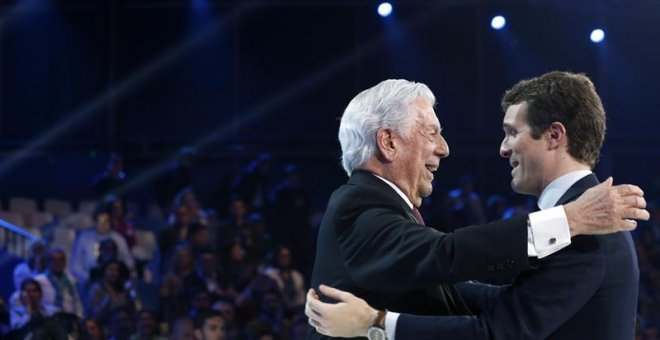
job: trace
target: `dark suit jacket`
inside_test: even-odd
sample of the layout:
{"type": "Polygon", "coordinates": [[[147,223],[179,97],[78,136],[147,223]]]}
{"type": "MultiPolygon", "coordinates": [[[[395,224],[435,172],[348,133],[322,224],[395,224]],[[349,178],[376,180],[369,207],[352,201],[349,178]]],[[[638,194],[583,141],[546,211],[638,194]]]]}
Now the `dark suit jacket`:
{"type": "MultiPolygon", "coordinates": [[[[468,305],[477,313],[478,317],[432,317],[401,315],[397,323],[396,339],[507,339],[585,339],[614,340],[634,339],[639,276],[636,254],[630,234],[626,231],[613,234],[598,236],[578,236],[573,238],[570,246],[540,261],[540,269],[521,273],[510,286],[497,287],[472,284],[461,284],[459,289],[468,305]]],[[[575,183],[556,204],[563,204],[577,197],[590,187],[597,185],[598,181],[594,175],[589,175],[575,183]]]]}
{"type": "MultiPolygon", "coordinates": [[[[362,298],[376,308],[427,315],[458,315],[470,313],[452,286],[447,285],[441,289],[437,285],[489,277],[496,273],[515,272],[528,267],[527,248],[527,217],[523,216],[504,221],[463,228],[451,234],[445,234],[416,223],[410,208],[394,189],[369,172],[356,170],[347,183],[335,191],[331,197],[319,231],[315,264],[312,277],[312,286],[317,288],[321,283],[349,291],[362,298]]],[[[324,338],[310,327],[308,339],[324,338]]]]}

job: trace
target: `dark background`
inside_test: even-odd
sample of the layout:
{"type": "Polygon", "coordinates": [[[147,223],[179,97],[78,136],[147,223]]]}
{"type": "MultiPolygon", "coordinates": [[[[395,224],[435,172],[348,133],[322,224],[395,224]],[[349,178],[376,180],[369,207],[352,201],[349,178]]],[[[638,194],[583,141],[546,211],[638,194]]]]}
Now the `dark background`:
{"type": "Polygon", "coordinates": [[[602,179],[612,174],[616,181],[642,185],[650,197],[659,197],[660,128],[660,1],[394,1],[394,14],[385,20],[376,14],[377,1],[214,1],[210,0],[162,1],[108,1],[0,0],[0,199],[18,196],[80,200],[89,197],[91,177],[103,169],[111,150],[124,153],[127,175],[132,179],[128,199],[144,203],[152,199],[151,183],[156,173],[182,145],[196,146],[199,150],[195,172],[196,189],[207,206],[214,206],[213,198],[247,162],[262,152],[272,152],[275,162],[298,162],[318,205],[322,206],[330,191],[346,179],[339,164],[338,121],[345,106],[356,93],[386,78],[404,78],[427,83],[437,96],[436,110],[451,149],[451,157],[441,165],[435,190],[443,192],[455,185],[460,174],[471,172],[482,195],[509,192],[509,166],[497,153],[502,136],[499,101],[504,91],[520,80],[554,70],[584,72],[594,81],[608,111],[608,133],[597,172],[602,179]],[[507,26],[501,32],[490,29],[490,18],[497,13],[507,16],[507,26]],[[607,37],[601,45],[590,42],[589,34],[595,27],[604,29],[607,37]]]}

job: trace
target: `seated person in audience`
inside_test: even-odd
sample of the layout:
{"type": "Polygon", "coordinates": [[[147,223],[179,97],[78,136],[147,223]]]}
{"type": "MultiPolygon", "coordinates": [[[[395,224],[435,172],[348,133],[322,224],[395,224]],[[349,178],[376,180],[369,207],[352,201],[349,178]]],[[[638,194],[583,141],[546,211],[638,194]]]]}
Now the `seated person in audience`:
{"type": "Polygon", "coordinates": [[[279,246],[274,255],[273,265],[265,269],[264,274],[275,280],[282,295],[284,305],[287,310],[292,310],[305,304],[305,288],[303,276],[300,272],[292,267],[293,258],[291,250],[288,246],[279,246]]]}
{"type": "Polygon", "coordinates": [[[159,334],[158,328],[159,322],[157,314],[154,310],[144,309],[139,311],[137,317],[137,332],[130,337],[130,340],[168,340],[168,338],[159,334]]]}
{"type": "Polygon", "coordinates": [[[236,305],[239,313],[243,318],[245,320],[250,320],[256,317],[261,312],[262,306],[262,297],[269,293],[274,293],[279,294],[279,289],[276,282],[269,277],[263,274],[258,274],[241,293],[236,300],[236,305]]]}
{"type": "Polygon", "coordinates": [[[119,260],[113,259],[106,262],[101,268],[102,276],[100,281],[93,284],[90,289],[86,307],[88,314],[98,320],[103,324],[107,323],[110,317],[110,312],[117,307],[125,307],[132,313],[136,310],[135,302],[130,292],[125,286],[129,278],[129,273],[127,267],[119,260]]]}
{"type": "MultiPolygon", "coordinates": [[[[57,312],[51,317],[51,321],[57,325],[57,328],[61,328],[67,336],[66,339],[81,339],[81,319],[74,314],[61,312],[57,312]]],[[[41,339],[39,336],[35,338],[41,339]]],[[[51,339],[59,339],[55,337],[51,339]]]]}
{"type": "Polygon", "coordinates": [[[212,300],[210,295],[208,291],[203,287],[198,287],[189,294],[190,306],[190,310],[188,316],[194,319],[197,314],[210,310],[212,305],[212,300]]]}
{"type": "Polygon", "coordinates": [[[271,236],[268,231],[269,228],[267,227],[266,222],[260,213],[252,213],[247,217],[246,227],[242,228],[239,234],[239,237],[246,246],[248,252],[256,258],[265,259],[269,253],[273,251],[273,241],[271,236]]]}
{"type": "Polygon", "coordinates": [[[173,324],[170,336],[170,340],[195,340],[194,331],[194,327],[193,320],[188,317],[182,317],[175,320],[173,324]]]}
{"type": "Polygon", "coordinates": [[[165,275],[160,288],[160,300],[164,317],[166,321],[171,323],[177,318],[188,315],[190,304],[190,294],[199,287],[204,287],[205,283],[197,274],[193,255],[190,246],[186,243],[181,243],[177,247],[171,262],[170,272],[165,275]]]}
{"type": "Polygon", "coordinates": [[[56,248],[50,250],[47,255],[47,270],[43,273],[36,276],[35,280],[39,282],[43,296],[43,301],[47,304],[53,305],[63,312],[75,314],[79,317],[83,317],[83,309],[79,294],[74,277],[66,271],[66,255],[63,250],[56,248]]]}
{"type": "Polygon", "coordinates": [[[129,249],[133,248],[137,242],[136,237],[136,229],[128,215],[127,217],[125,201],[112,195],[107,201],[109,206],[111,228],[123,236],[127,243],[129,249]]]}
{"type": "Polygon", "coordinates": [[[129,339],[134,330],[135,326],[133,320],[135,316],[128,308],[124,307],[116,307],[110,314],[110,320],[106,327],[105,333],[108,334],[108,340],[122,340],[129,339]]]}
{"type": "Polygon", "coordinates": [[[206,248],[197,255],[196,267],[197,265],[197,274],[204,283],[213,300],[223,297],[234,299],[238,295],[236,291],[228,288],[228,279],[221,270],[215,252],[210,248],[206,248]]]}
{"type": "Polygon", "coordinates": [[[208,227],[196,222],[194,222],[190,225],[187,237],[187,241],[190,245],[195,255],[199,254],[203,250],[211,247],[211,240],[209,236],[209,232],[208,227]]]}
{"type": "Polygon", "coordinates": [[[260,295],[260,312],[258,316],[246,324],[247,332],[253,336],[260,334],[264,331],[270,332],[276,334],[278,339],[286,334],[285,325],[287,322],[284,316],[284,310],[280,294],[277,292],[270,291],[260,295]]]}
{"type": "Polygon", "coordinates": [[[100,324],[96,319],[88,317],[81,322],[81,339],[86,340],[106,340],[105,335],[102,328],[100,324]]]}
{"type": "Polygon", "coordinates": [[[229,207],[229,217],[220,221],[219,223],[217,237],[218,235],[217,243],[221,249],[226,249],[232,246],[233,242],[237,239],[241,231],[246,225],[250,208],[242,197],[236,195],[231,197],[229,207]]]}
{"type": "Polygon", "coordinates": [[[225,248],[223,254],[223,270],[230,279],[230,286],[237,291],[240,291],[249,285],[250,281],[254,278],[257,273],[257,263],[255,258],[248,252],[246,248],[240,240],[235,240],[229,248],[225,248]]]}
{"type": "Polygon", "coordinates": [[[18,306],[21,304],[20,297],[20,286],[23,281],[28,278],[32,278],[41,273],[46,269],[46,257],[47,247],[45,241],[42,239],[38,239],[31,242],[28,249],[29,254],[27,260],[16,265],[13,272],[13,276],[14,288],[15,290],[9,298],[9,302],[10,306],[18,306]]]}
{"type": "Polygon", "coordinates": [[[226,340],[233,340],[244,339],[245,337],[242,331],[242,327],[239,328],[236,318],[236,310],[234,304],[227,300],[219,300],[214,303],[212,307],[213,310],[220,312],[223,318],[225,326],[226,340]]]}
{"type": "Polygon", "coordinates": [[[161,256],[161,270],[167,267],[168,264],[176,245],[187,240],[189,229],[192,222],[191,214],[189,208],[185,206],[180,206],[175,208],[174,213],[174,219],[168,223],[168,225],[161,231],[159,239],[159,249],[161,256]]]}
{"type": "Polygon", "coordinates": [[[211,310],[198,314],[194,320],[195,336],[196,340],[226,340],[224,319],[220,313],[216,311],[211,310]]]}
{"type": "MultiPolygon", "coordinates": [[[[118,253],[118,249],[117,245],[113,239],[109,237],[100,240],[98,252],[97,265],[90,270],[89,279],[88,283],[91,285],[96,282],[100,281],[103,275],[102,268],[105,263],[111,260],[119,260],[118,253]]],[[[123,267],[130,272],[130,269],[122,262],[123,267]]]]}
{"type": "Polygon", "coordinates": [[[16,265],[13,272],[14,289],[18,290],[21,283],[27,278],[32,278],[46,269],[46,257],[47,247],[46,242],[42,239],[37,239],[29,243],[28,252],[28,258],[24,261],[16,265]]]}
{"type": "Polygon", "coordinates": [[[45,323],[46,319],[56,313],[59,309],[51,304],[48,304],[42,301],[42,289],[40,283],[33,279],[29,278],[21,282],[20,291],[20,305],[10,309],[10,318],[11,328],[17,330],[16,335],[21,334],[26,335],[32,331],[45,323]]]}
{"type": "Polygon", "coordinates": [[[105,238],[112,238],[116,244],[118,249],[118,258],[128,266],[132,270],[134,267],[134,260],[129,251],[126,241],[123,236],[111,229],[109,207],[106,205],[100,205],[94,213],[95,226],[94,226],[83,232],[77,237],[73,248],[71,266],[71,272],[79,283],[80,287],[88,287],[90,270],[97,265],[97,257],[100,244],[105,238]]]}
{"type": "Polygon", "coordinates": [[[186,206],[189,210],[191,214],[191,221],[197,223],[204,225],[208,225],[208,221],[206,213],[202,207],[192,187],[185,187],[178,193],[174,200],[175,207],[186,206]]]}

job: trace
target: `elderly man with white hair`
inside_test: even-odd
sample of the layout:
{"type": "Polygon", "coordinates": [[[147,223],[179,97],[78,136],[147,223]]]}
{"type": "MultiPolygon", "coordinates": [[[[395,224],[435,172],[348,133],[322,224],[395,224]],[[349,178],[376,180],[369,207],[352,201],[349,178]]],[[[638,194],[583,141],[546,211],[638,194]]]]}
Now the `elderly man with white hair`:
{"type": "MultiPolygon", "coordinates": [[[[342,117],[339,130],[343,166],[349,177],[348,182],[332,194],[320,228],[312,284],[315,289],[324,284],[353,293],[381,312],[375,313],[368,334],[370,339],[385,339],[384,310],[426,315],[467,315],[472,314],[452,283],[508,273],[512,274],[531,267],[535,261],[529,259],[549,256],[571,243],[571,237],[583,234],[599,234],[635,229],[636,223],[628,218],[649,219],[641,189],[630,185],[612,186],[609,181],[588,190],[578,200],[546,210],[501,221],[462,228],[453,233],[444,234],[426,226],[417,210],[423,198],[431,194],[433,179],[442,159],[449,156],[449,147],[442,134],[442,127],[434,111],[435,97],[426,85],[405,80],[387,80],[358,94],[349,104],[342,117]]],[[[313,323],[307,339],[324,339],[322,325],[313,323]]]]}

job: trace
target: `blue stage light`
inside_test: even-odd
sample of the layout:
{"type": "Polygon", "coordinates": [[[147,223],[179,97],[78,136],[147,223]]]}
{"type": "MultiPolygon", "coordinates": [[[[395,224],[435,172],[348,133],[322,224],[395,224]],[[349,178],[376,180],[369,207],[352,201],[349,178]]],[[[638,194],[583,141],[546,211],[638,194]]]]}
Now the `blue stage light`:
{"type": "Polygon", "coordinates": [[[493,17],[491,21],[491,27],[494,29],[498,30],[504,28],[506,24],[506,20],[503,16],[499,15],[494,17],[493,17]]]}
{"type": "Polygon", "coordinates": [[[603,41],[605,37],[605,32],[601,29],[597,29],[593,30],[590,36],[591,41],[595,43],[599,43],[603,41]]]}
{"type": "Polygon", "coordinates": [[[382,17],[387,17],[392,13],[393,7],[389,2],[382,2],[378,7],[378,14],[382,17]]]}

